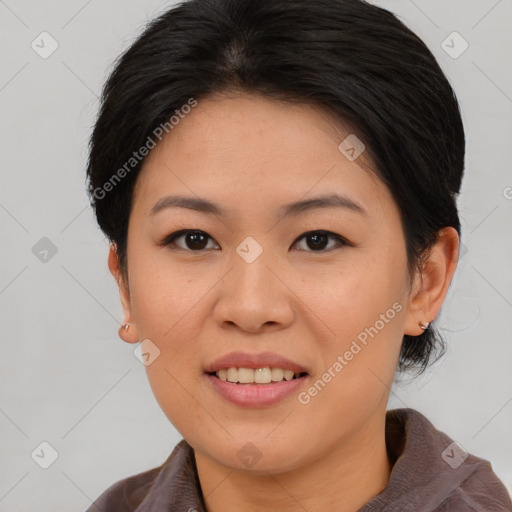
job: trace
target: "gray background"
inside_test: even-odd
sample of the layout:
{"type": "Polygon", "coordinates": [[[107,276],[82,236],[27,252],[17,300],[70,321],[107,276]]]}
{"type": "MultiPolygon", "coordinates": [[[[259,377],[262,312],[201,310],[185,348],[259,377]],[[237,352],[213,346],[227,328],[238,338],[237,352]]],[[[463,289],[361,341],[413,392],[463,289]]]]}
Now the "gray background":
{"type": "MultiPolygon", "coordinates": [[[[180,438],[158,407],[147,382],[143,365],[133,356],[134,347],[119,340],[116,331],[122,319],[117,290],[107,268],[107,244],[95,223],[83,188],[87,141],[98,105],[98,95],[114,59],[142,29],[146,21],[174,3],[154,0],[52,0],[0,0],[0,141],[0,217],[2,240],[0,255],[0,304],[2,347],[0,362],[0,512],[39,510],[83,511],[107,486],[120,479],[162,463],[180,438]],[[58,49],[45,60],[31,48],[32,40],[40,52],[51,50],[51,41],[38,35],[45,30],[58,42],[58,49]],[[48,441],[59,456],[46,470],[39,466],[51,461],[52,450],[39,444],[48,441]]],[[[377,3],[395,12],[429,45],[453,84],[461,103],[468,141],[466,175],[459,205],[463,228],[463,256],[438,322],[449,342],[449,354],[422,378],[394,387],[389,407],[415,407],[470,452],[490,460],[495,470],[512,491],[512,280],[511,263],[512,177],[511,171],[512,109],[511,50],[512,0],[385,0],[377,3]],[[458,59],[464,42],[450,35],[457,30],[470,46],[458,59]]]]}

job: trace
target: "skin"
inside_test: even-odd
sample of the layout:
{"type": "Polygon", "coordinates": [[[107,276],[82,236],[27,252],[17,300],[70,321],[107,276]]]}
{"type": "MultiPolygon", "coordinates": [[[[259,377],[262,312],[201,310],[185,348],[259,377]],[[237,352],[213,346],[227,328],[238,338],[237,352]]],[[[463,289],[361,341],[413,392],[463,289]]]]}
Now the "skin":
{"type": "Polygon", "coordinates": [[[114,245],[109,252],[109,267],[118,284],[128,330],[120,328],[120,337],[131,344],[149,338],[162,352],[146,370],[155,396],[170,421],[194,449],[203,494],[209,511],[305,510],[355,511],[386,487],[392,465],[385,448],[385,412],[404,334],[421,335],[420,321],[432,321],[439,312],[456,268],[459,242],[455,228],[443,229],[421,272],[409,279],[405,242],[398,208],[384,184],[360,165],[372,165],[366,152],[352,163],[337,148],[350,131],[319,107],[286,104],[252,94],[204,98],[147,157],[135,190],[128,235],[126,276],[121,270],[114,245]],[[403,307],[306,406],[298,401],[296,392],[274,406],[251,408],[234,405],[216,393],[202,370],[213,360],[234,350],[275,352],[306,366],[310,375],[300,391],[308,390],[366,328],[371,326],[397,302],[403,307]],[[287,203],[334,192],[346,195],[366,209],[366,216],[341,207],[318,208],[287,218],[279,218],[278,209],[287,203]],[[173,194],[205,198],[227,209],[226,218],[173,206],[151,215],[151,209],[161,198],[173,194]],[[183,236],[172,246],[161,245],[166,236],[181,229],[200,230],[209,235],[201,252],[191,250],[183,236]],[[301,235],[312,230],[331,231],[351,242],[341,246],[334,237],[322,251],[301,235]],[[257,240],[264,252],[250,265],[235,250],[248,235],[257,240]],[[249,442],[258,448],[262,458],[250,469],[236,455],[249,442]]]}

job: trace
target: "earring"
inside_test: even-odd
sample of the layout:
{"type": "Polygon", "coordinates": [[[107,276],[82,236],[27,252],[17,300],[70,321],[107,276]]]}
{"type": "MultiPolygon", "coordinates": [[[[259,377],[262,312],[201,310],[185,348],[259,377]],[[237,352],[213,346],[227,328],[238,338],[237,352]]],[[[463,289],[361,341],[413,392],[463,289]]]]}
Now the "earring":
{"type": "Polygon", "coordinates": [[[131,324],[127,323],[123,325],[123,328],[127,331],[129,329],[130,325],[131,324]]]}
{"type": "Polygon", "coordinates": [[[430,322],[427,322],[425,323],[421,321],[420,323],[419,321],[419,326],[424,330],[428,329],[428,328],[430,324],[430,322]]]}

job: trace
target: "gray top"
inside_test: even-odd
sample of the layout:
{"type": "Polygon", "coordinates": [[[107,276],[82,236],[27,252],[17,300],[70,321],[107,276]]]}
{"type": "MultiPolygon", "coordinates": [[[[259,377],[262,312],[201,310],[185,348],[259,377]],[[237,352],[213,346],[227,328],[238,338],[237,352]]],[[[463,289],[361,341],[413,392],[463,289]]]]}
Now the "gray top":
{"type": "MultiPolygon", "coordinates": [[[[412,409],[396,409],[386,412],[386,440],[387,450],[393,466],[386,488],[367,503],[357,512],[512,512],[512,501],[504,485],[494,473],[489,462],[465,452],[444,433],[439,431],[420,413],[412,409]]],[[[88,508],[87,512],[206,512],[197,471],[193,448],[183,439],[178,444],[165,462],[161,466],[117,482],[110,487],[88,508]]]]}

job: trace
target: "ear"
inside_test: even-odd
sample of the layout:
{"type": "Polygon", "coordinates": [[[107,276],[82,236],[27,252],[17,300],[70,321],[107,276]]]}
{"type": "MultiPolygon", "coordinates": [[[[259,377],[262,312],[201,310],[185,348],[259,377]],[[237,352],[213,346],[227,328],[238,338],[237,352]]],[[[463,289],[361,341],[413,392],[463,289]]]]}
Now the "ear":
{"type": "Polygon", "coordinates": [[[120,267],[118,254],[116,245],[111,243],[108,258],[108,266],[111,273],[118,284],[121,303],[124,315],[124,320],[118,331],[121,339],[128,343],[134,343],[139,342],[137,328],[132,316],[131,309],[131,303],[129,287],[123,274],[120,267]]]}
{"type": "Polygon", "coordinates": [[[458,263],[459,246],[460,242],[457,231],[452,227],[447,227],[440,230],[438,240],[428,255],[420,272],[415,276],[411,291],[404,333],[413,336],[418,336],[425,331],[419,326],[419,322],[431,322],[437,317],[446,296],[458,263]]]}

